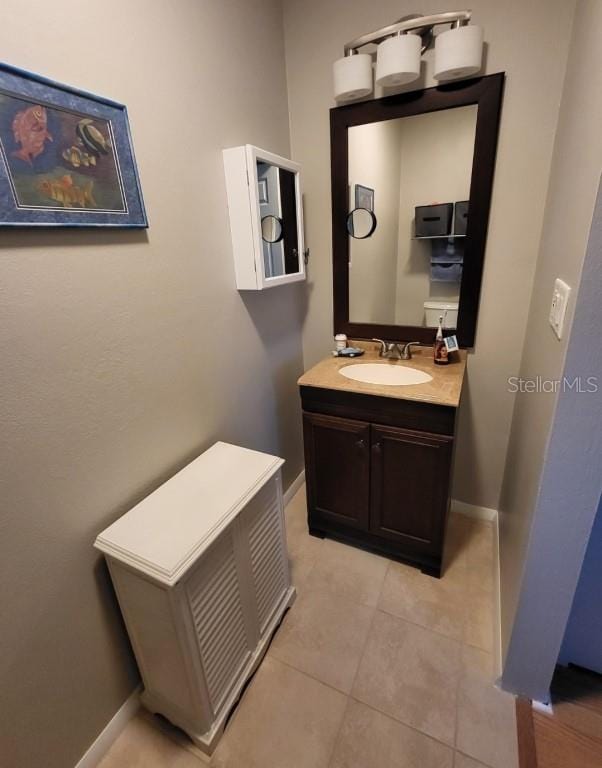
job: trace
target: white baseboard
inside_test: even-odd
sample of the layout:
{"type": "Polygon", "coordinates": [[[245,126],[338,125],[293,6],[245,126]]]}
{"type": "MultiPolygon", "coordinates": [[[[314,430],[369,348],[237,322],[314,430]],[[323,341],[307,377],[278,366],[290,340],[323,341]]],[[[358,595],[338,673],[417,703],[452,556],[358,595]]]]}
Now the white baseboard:
{"type": "Polygon", "coordinates": [[[535,700],[532,700],[532,709],[538,712],[542,713],[546,715],[553,716],[554,713],[551,698],[547,702],[543,702],[535,700]]]}
{"type": "Polygon", "coordinates": [[[500,568],[499,519],[497,512],[493,523],[494,545],[494,580],[493,619],[493,654],[495,667],[497,675],[501,676],[503,666],[502,649],[501,618],[501,591],[500,568]]]}
{"type": "Polygon", "coordinates": [[[132,717],[134,717],[140,706],[139,698],[142,686],[138,686],[136,689],[128,698],[101,732],[76,765],[75,768],[95,768],[132,717]]]}
{"type": "Polygon", "coordinates": [[[302,470],[300,473],[290,485],[283,495],[283,500],[285,508],[293,498],[293,497],[305,482],[305,470],[302,470]]]}
{"type": "Polygon", "coordinates": [[[493,523],[494,571],[494,596],[492,610],[493,632],[493,651],[494,663],[497,675],[501,675],[502,667],[501,609],[500,559],[499,538],[499,518],[497,510],[470,504],[452,499],[451,504],[451,511],[476,519],[493,523]]]}
{"type": "Polygon", "coordinates": [[[454,499],[451,500],[451,511],[457,513],[474,518],[491,522],[497,519],[497,510],[470,504],[454,499]]]}

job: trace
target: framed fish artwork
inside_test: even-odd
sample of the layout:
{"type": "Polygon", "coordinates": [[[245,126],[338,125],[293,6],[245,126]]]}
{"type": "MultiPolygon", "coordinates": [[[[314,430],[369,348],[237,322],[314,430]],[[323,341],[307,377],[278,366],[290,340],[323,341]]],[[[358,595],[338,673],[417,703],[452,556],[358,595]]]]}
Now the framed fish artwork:
{"type": "Polygon", "coordinates": [[[0,63],[0,227],[17,226],[109,227],[146,228],[148,224],[132,144],[126,106],[52,81],[5,64],[0,63]]]}

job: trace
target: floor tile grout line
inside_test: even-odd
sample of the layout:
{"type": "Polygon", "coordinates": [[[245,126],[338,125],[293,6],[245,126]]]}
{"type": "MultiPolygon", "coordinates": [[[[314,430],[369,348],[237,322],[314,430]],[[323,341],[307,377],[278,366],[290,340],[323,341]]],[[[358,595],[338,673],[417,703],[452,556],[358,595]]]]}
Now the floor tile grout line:
{"type": "MultiPolygon", "coordinates": [[[[376,605],[376,609],[385,614],[405,621],[412,625],[429,631],[442,637],[459,642],[462,644],[481,651],[485,653],[492,654],[493,650],[488,648],[484,648],[474,643],[468,642],[463,636],[458,638],[448,635],[441,631],[412,620],[381,607],[380,603],[376,605]]],[[[465,626],[465,621],[463,627],[465,626]]]]}
{"type": "Polygon", "coordinates": [[[300,669],[290,662],[283,660],[277,656],[270,650],[267,655],[273,660],[288,667],[296,672],[305,676],[316,682],[321,684],[343,696],[349,697],[351,693],[348,693],[335,686],[320,679],[314,675],[304,670],[300,669]]]}
{"type": "MultiPolygon", "coordinates": [[[[365,654],[377,611],[396,619],[404,621],[413,626],[436,635],[452,642],[459,646],[460,656],[463,646],[468,645],[461,639],[451,638],[436,631],[387,612],[377,607],[372,607],[373,613],[351,686],[348,693],[299,668],[292,663],[282,659],[270,649],[269,653],[272,658],[317,682],[327,686],[348,698],[359,702],[382,715],[391,719],[453,750],[455,749],[458,713],[458,694],[462,676],[462,671],[460,668],[455,694],[454,732],[452,745],[447,743],[401,720],[354,696],[353,691],[360,667],[365,654]]],[[[355,605],[361,605],[347,599],[346,602],[355,605]]]]}
{"type": "MultiPolygon", "coordinates": [[[[346,595],[344,596],[337,594],[335,590],[330,591],[328,587],[324,589],[330,594],[355,605],[360,605],[370,608],[375,608],[383,613],[403,620],[413,625],[432,632],[438,635],[490,654],[494,652],[490,649],[464,639],[463,632],[461,637],[454,637],[430,626],[425,625],[381,607],[380,601],[388,573],[395,561],[388,560],[376,604],[373,605],[364,601],[354,600],[346,595]]],[[[308,575],[314,570],[317,564],[317,556],[312,562],[308,575]]],[[[319,592],[318,586],[308,587],[307,591],[319,592]]],[[[462,628],[464,630],[467,623],[467,618],[465,615],[462,628]]]]}
{"type": "MultiPolygon", "coordinates": [[[[456,748],[459,717],[459,705],[460,690],[465,674],[462,650],[466,647],[491,655],[492,650],[467,641],[465,637],[465,632],[468,621],[468,606],[463,610],[462,630],[460,638],[452,637],[438,630],[416,622],[381,608],[381,599],[388,574],[394,562],[386,558],[388,562],[383,575],[375,606],[368,606],[364,602],[351,600],[347,597],[347,602],[375,609],[359,660],[351,686],[350,693],[346,694],[339,689],[299,669],[292,664],[287,664],[296,671],[341,693],[347,697],[347,703],[341,724],[337,733],[328,765],[330,766],[333,758],[350,700],[359,701],[364,705],[384,716],[409,728],[416,732],[441,744],[452,750],[452,756],[455,762],[455,752],[460,752],[456,748]],[[377,610],[385,614],[455,643],[460,646],[460,667],[455,689],[454,726],[452,746],[377,708],[352,695],[373,626],[377,610]]],[[[462,556],[457,558],[461,570],[468,579],[470,575],[471,567],[475,554],[466,548],[462,556]]],[[[311,563],[308,575],[313,572],[317,564],[318,556],[311,563]]],[[[481,561],[480,555],[475,561],[481,561]]]]}
{"type": "Polygon", "coordinates": [[[377,606],[376,605],[376,610],[390,617],[406,622],[414,627],[430,632],[438,636],[459,644],[462,645],[468,645],[462,638],[455,638],[445,634],[440,631],[416,622],[377,606]]]}
{"type": "MultiPolygon", "coordinates": [[[[459,718],[459,707],[460,691],[461,685],[464,679],[465,670],[464,667],[464,653],[462,648],[460,660],[460,673],[456,685],[455,697],[454,730],[453,743],[455,751],[457,745],[458,730],[459,718]]],[[[469,606],[465,605],[464,611],[467,612],[469,606]]],[[[463,641],[462,646],[467,645],[463,641]]],[[[455,764],[455,757],[454,762],[455,764]]]]}
{"type": "Polygon", "coordinates": [[[347,695],[346,699],[345,708],[338,728],[333,743],[329,757],[326,763],[326,768],[331,768],[334,759],[341,734],[345,720],[348,711],[352,700],[350,695],[347,695]]]}
{"type": "Polygon", "coordinates": [[[402,726],[406,727],[410,730],[447,748],[453,753],[456,750],[454,746],[436,737],[397,717],[388,712],[381,710],[373,704],[370,704],[354,695],[353,693],[349,695],[349,699],[362,705],[402,726]]]}
{"type": "Polygon", "coordinates": [[[483,766],[483,768],[491,768],[493,767],[488,764],[484,763],[476,758],[473,757],[469,755],[463,751],[462,750],[454,749],[454,754],[458,754],[474,762],[476,762],[483,766]]]}
{"type": "MultiPolygon", "coordinates": [[[[310,586],[306,585],[298,596],[303,597],[311,593],[332,598],[339,602],[345,603],[357,607],[363,607],[372,610],[376,610],[379,606],[355,599],[334,589],[332,589],[327,586],[310,586]]],[[[297,585],[293,584],[298,590],[297,585]]]]}
{"type": "Polygon", "coordinates": [[[359,655],[358,663],[353,678],[350,689],[349,696],[352,694],[359,672],[360,667],[365,655],[368,644],[372,631],[378,607],[375,605],[372,615],[368,629],[364,641],[362,649],[359,655]]]}
{"type": "Polygon", "coordinates": [[[379,591],[376,602],[376,607],[378,610],[382,596],[387,578],[392,566],[392,560],[388,560],[387,565],[385,569],[383,579],[382,579],[379,591]]]}

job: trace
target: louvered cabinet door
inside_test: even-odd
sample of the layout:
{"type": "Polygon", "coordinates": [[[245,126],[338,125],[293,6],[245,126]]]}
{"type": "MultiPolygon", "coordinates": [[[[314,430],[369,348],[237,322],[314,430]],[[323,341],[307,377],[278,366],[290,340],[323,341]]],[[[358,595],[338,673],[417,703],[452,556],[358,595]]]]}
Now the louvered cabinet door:
{"type": "Polygon", "coordinates": [[[240,534],[246,543],[252,576],[252,599],[260,637],[264,634],[276,609],[281,602],[290,585],[288,560],[285,543],[280,477],[271,479],[252,500],[242,514],[240,520],[240,534]]]}
{"type": "Polygon", "coordinates": [[[239,575],[232,528],[228,528],[204,555],[199,565],[186,583],[186,591],[211,706],[214,714],[218,713],[232,687],[249,659],[254,644],[249,636],[239,583],[239,575]]]}

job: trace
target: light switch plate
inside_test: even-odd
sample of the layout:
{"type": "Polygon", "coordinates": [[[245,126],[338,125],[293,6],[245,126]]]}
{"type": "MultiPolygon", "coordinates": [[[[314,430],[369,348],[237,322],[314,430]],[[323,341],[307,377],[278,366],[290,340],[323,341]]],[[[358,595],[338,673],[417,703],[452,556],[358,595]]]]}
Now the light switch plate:
{"type": "Polygon", "coordinates": [[[557,337],[561,339],[562,335],[567,306],[571,289],[570,286],[560,279],[555,279],[554,289],[549,317],[549,322],[557,337]]]}

